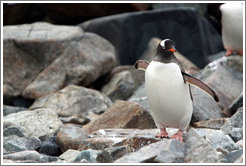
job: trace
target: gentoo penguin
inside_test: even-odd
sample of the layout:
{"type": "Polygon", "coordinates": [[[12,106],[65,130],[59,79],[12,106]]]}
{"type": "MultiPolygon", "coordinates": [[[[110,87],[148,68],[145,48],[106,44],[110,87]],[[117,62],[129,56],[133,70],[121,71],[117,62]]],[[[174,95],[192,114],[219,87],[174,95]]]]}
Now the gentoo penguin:
{"type": "Polygon", "coordinates": [[[156,125],[160,130],[160,134],[156,137],[169,137],[165,127],[171,127],[179,129],[177,133],[170,137],[182,141],[183,133],[187,128],[190,122],[193,110],[192,97],[189,83],[195,85],[199,87],[213,97],[215,101],[219,101],[218,97],[214,91],[201,81],[193,77],[186,73],[183,68],[179,65],[178,61],[174,54],[175,50],[175,43],[169,39],[165,39],[158,44],[156,54],[153,59],[150,63],[143,60],[139,60],[134,64],[137,69],[145,69],[145,86],[146,90],[147,100],[151,109],[151,115],[152,115],[156,125]]]}
{"type": "Polygon", "coordinates": [[[226,55],[236,54],[243,55],[243,3],[235,3],[231,2],[233,3],[226,3],[221,5],[220,8],[221,14],[222,34],[222,39],[224,47],[227,51],[226,55]]]}

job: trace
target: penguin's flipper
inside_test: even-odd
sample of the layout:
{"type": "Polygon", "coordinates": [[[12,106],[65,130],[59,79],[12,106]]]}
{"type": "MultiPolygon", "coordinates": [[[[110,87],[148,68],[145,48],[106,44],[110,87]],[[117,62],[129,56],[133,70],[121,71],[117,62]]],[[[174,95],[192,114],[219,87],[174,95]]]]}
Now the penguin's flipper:
{"type": "Polygon", "coordinates": [[[219,102],[219,98],[215,92],[208,86],[204,83],[198,79],[184,72],[182,72],[183,77],[184,75],[185,80],[191,84],[196,86],[200,88],[206,92],[217,102],[219,102]]]}
{"type": "Polygon", "coordinates": [[[149,64],[149,62],[144,60],[139,60],[134,64],[136,65],[134,65],[136,69],[140,69],[145,71],[147,68],[149,64]]]}

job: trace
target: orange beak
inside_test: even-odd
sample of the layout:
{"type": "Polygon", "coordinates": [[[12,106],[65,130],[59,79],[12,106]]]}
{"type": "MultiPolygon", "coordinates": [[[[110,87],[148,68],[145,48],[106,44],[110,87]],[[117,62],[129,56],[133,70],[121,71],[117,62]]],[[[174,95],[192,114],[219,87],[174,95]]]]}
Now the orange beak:
{"type": "Polygon", "coordinates": [[[174,49],[169,49],[170,51],[175,52],[177,51],[174,49]]]}

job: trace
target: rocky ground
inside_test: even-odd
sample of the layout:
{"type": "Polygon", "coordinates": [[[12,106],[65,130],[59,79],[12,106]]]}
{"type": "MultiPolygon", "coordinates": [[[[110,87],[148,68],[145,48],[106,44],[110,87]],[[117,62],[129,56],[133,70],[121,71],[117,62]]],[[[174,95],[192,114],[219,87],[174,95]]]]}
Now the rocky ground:
{"type": "MultiPolygon", "coordinates": [[[[124,17],[129,18],[132,14],[127,14],[93,20],[76,26],[55,25],[43,22],[28,24],[4,26],[3,31],[3,97],[4,101],[3,110],[3,162],[8,163],[243,163],[243,157],[243,57],[236,55],[225,57],[224,53],[217,50],[221,45],[221,39],[217,37],[218,45],[207,49],[211,51],[199,51],[189,60],[178,51],[176,55],[187,72],[202,80],[212,88],[219,96],[221,102],[217,103],[205,93],[192,85],[193,104],[194,110],[190,125],[184,136],[184,142],[166,138],[161,139],[155,137],[158,132],[152,118],[145,93],[144,80],[144,71],[136,70],[131,62],[135,59],[141,59],[150,60],[155,53],[155,48],[161,39],[152,36],[149,40],[141,55],[134,57],[127,62],[123,54],[120,49],[128,47],[129,43],[126,43],[123,48],[117,35],[109,40],[107,35],[93,28],[103,20],[107,23],[112,22],[118,17],[120,21],[124,17]],[[202,63],[197,64],[200,58],[202,63]],[[197,67],[205,64],[203,67],[197,67]]],[[[170,135],[178,129],[168,128],[170,135]]],[[[134,13],[131,19],[136,20],[138,14],[134,13]]],[[[146,19],[146,13],[138,17],[146,19]]],[[[204,31],[211,35],[214,31],[204,31]]],[[[124,31],[124,27],[120,26],[120,31],[124,31]]],[[[122,41],[128,41],[126,36],[122,41]]],[[[183,50],[185,54],[189,50],[183,50]]],[[[157,16],[152,11],[152,15],[157,16]]]]}

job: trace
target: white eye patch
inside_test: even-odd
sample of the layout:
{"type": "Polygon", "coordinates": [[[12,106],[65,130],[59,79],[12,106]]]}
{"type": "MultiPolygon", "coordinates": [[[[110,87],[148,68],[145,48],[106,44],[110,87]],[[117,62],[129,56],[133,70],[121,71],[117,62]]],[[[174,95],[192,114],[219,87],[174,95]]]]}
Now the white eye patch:
{"type": "Polygon", "coordinates": [[[165,48],[165,44],[166,40],[168,40],[170,39],[165,39],[164,41],[163,39],[160,43],[161,46],[164,50],[165,48]]]}

